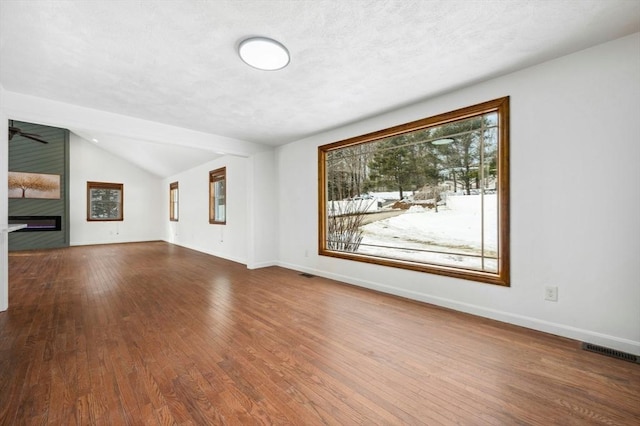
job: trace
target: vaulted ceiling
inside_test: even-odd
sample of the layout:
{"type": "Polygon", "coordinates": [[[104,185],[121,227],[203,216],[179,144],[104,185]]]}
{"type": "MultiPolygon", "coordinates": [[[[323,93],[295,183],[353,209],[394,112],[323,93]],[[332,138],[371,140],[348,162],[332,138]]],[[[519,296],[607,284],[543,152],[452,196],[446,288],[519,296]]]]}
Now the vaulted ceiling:
{"type": "MultiPolygon", "coordinates": [[[[640,31],[640,0],[547,0],[476,1],[466,0],[317,0],[115,1],[1,0],[0,5],[0,82],[5,90],[273,147],[356,121],[617,38],[640,31]],[[268,36],[287,46],[292,58],[289,66],[279,71],[259,71],[244,64],[237,55],[237,45],[248,36],[268,36]]],[[[178,159],[179,140],[157,159],[178,159]]],[[[111,142],[120,150],[132,140],[122,140],[122,132],[111,142]]],[[[184,158],[201,158],[192,146],[184,158]]],[[[176,170],[159,168],[154,173],[162,175],[176,170]]],[[[85,138],[95,137],[90,129],[81,130],[85,138]]],[[[101,143],[109,144],[109,135],[101,134],[101,143]]],[[[139,146],[145,153],[155,148],[139,146]]],[[[140,154],[132,149],[131,160],[140,154]]]]}

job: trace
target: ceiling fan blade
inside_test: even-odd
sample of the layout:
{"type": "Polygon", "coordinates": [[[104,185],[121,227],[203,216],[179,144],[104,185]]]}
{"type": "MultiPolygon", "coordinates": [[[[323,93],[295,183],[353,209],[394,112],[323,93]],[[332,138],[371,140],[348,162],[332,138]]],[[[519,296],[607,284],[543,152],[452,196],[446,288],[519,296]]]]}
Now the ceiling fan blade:
{"type": "Polygon", "coordinates": [[[9,126],[9,140],[12,140],[15,135],[21,136],[25,138],[33,140],[41,143],[48,144],[48,141],[41,139],[40,135],[22,132],[20,128],[9,126]]]}
{"type": "Polygon", "coordinates": [[[10,121],[9,132],[9,140],[12,140],[14,136],[18,135],[31,140],[39,142],[44,144],[48,144],[49,142],[42,139],[41,139],[40,135],[22,132],[20,128],[16,127],[13,126],[13,120],[10,121]]]}
{"type": "Polygon", "coordinates": [[[49,144],[47,143],[49,142],[42,139],[39,138],[38,135],[34,135],[30,134],[20,133],[20,137],[21,136],[25,138],[45,144],[49,144]]]}
{"type": "Polygon", "coordinates": [[[10,126],[9,129],[9,140],[11,140],[16,134],[20,133],[20,129],[12,126],[10,126]]]}

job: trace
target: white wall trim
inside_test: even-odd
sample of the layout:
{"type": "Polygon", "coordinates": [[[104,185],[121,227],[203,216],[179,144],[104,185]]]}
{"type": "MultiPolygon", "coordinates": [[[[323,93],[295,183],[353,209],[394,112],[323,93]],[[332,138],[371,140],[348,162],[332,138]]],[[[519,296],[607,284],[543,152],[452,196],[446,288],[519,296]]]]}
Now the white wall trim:
{"type": "Polygon", "coordinates": [[[272,261],[266,261],[250,264],[252,265],[247,264],[247,268],[253,270],[253,269],[257,269],[274,266],[278,266],[278,262],[274,260],[272,261]]]}
{"type": "Polygon", "coordinates": [[[293,270],[312,274],[344,283],[414,300],[490,319],[572,339],[615,349],[640,356],[640,342],[600,333],[540,319],[462,302],[429,294],[422,293],[343,275],[324,271],[284,262],[278,262],[278,266],[293,270]]]}
{"type": "Polygon", "coordinates": [[[278,266],[277,260],[260,262],[249,265],[246,260],[237,257],[225,255],[223,253],[205,249],[201,247],[194,245],[174,242],[166,240],[161,240],[167,243],[182,247],[196,251],[216,257],[231,261],[245,265],[249,269],[257,269],[274,266],[278,266]]]}
{"type": "Polygon", "coordinates": [[[83,242],[71,241],[69,246],[86,246],[96,245],[119,244],[138,243],[163,241],[159,239],[124,239],[126,240],[110,241],[81,241],[83,242]]]}
{"type": "Polygon", "coordinates": [[[223,253],[210,250],[197,246],[189,244],[180,243],[167,241],[168,240],[162,240],[168,243],[179,246],[196,251],[216,257],[231,261],[245,265],[247,264],[247,260],[228,255],[223,253]]]}

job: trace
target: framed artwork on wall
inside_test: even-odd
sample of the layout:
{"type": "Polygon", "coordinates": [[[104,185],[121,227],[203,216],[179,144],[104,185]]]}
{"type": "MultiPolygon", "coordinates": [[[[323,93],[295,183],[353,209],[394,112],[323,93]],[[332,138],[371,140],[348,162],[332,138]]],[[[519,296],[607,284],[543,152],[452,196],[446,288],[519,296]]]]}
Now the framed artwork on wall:
{"type": "Polygon", "coordinates": [[[25,199],[29,198],[38,199],[60,199],[61,195],[60,182],[60,175],[54,174],[16,172],[8,171],[9,198],[21,198],[25,199]]]}

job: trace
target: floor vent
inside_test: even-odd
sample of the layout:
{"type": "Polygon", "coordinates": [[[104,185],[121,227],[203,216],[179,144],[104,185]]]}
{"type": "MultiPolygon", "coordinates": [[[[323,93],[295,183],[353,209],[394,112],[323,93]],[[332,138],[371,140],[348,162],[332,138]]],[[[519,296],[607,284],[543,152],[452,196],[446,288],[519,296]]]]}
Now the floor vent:
{"type": "Polygon", "coordinates": [[[619,359],[637,363],[640,363],[640,357],[632,354],[592,344],[583,342],[582,345],[582,349],[593,352],[600,353],[600,354],[619,359]]]}
{"type": "Polygon", "coordinates": [[[313,278],[314,276],[314,275],[307,273],[300,273],[299,275],[306,278],[313,278]]]}

